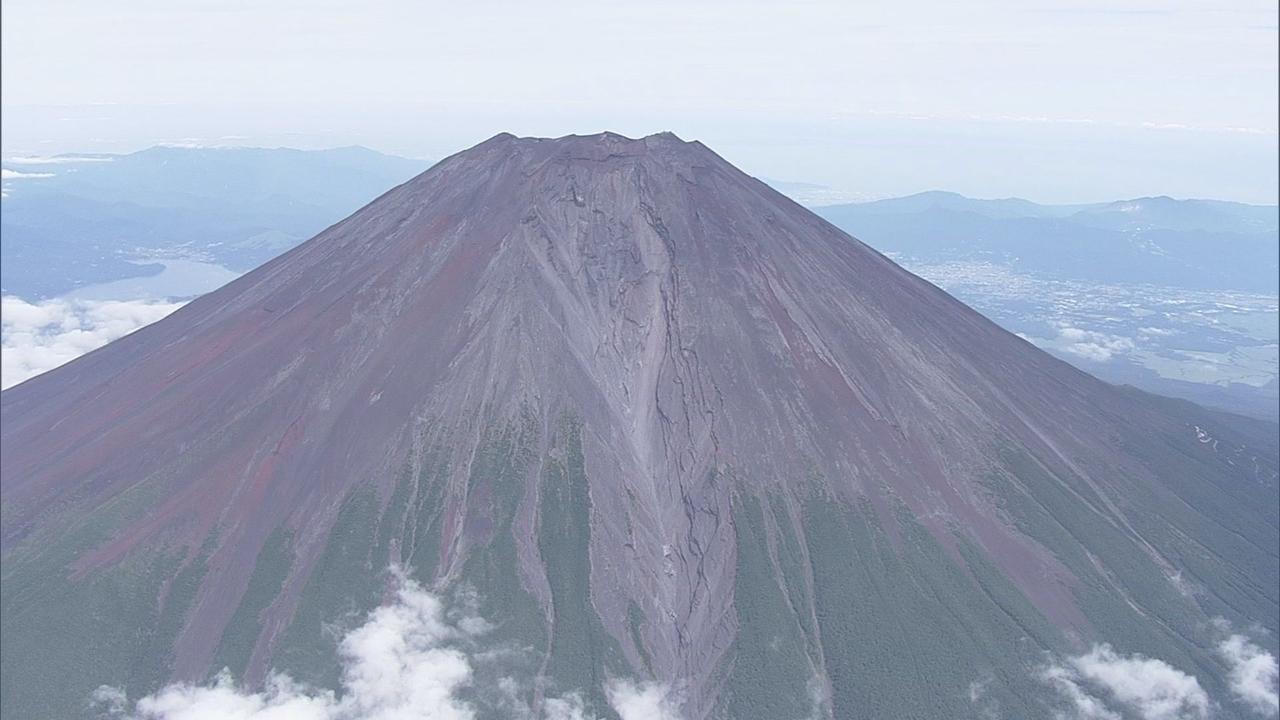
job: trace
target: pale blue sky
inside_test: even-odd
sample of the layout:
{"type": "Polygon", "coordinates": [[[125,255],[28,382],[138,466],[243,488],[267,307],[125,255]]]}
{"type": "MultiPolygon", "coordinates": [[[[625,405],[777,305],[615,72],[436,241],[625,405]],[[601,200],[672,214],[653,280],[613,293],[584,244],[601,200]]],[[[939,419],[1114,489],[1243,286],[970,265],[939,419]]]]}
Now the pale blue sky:
{"type": "Polygon", "coordinates": [[[1020,195],[1043,201],[1088,201],[1157,193],[1275,203],[1277,191],[1277,9],[1274,0],[877,2],[476,2],[462,3],[300,0],[225,2],[166,0],[3,0],[3,153],[127,151],[160,142],[324,147],[356,143],[408,156],[439,157],[501,131],[548,136],[610,129],[633,135],[668,129],[702,140],[751,172],[773,178],[821,183],[870,196],[943,188],[980,196],[1020,195]]]}

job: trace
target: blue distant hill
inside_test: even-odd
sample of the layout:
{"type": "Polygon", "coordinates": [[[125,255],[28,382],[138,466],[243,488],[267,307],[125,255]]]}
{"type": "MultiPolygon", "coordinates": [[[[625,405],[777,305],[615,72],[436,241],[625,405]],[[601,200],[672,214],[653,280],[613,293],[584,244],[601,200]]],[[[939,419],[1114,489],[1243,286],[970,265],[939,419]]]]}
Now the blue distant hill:
{"type": "Polygon", "coordinates": [[[1018,198],[982,200],[947,192],[929,192],[874,202],[818,207],[816,213],[880,250],[906,258],[933,262],[960,259],[1006,262],[1024,271],[1098,282],[1148,283],[1206,289],[1276,292],[1280,271],[1280,208],[1228,202],[1152,197],[1088,205],[1042,205],[1018,198]]]}
{"type": "Polygon", "coordinates": [[[84,286],[160,272],[160,265],[147,260],[159,257],[201,258],[235,271],[249,270],[346,216],[390,188],[427,169],[429,162],[386,155],[360,146],[315,151],[253,148],[192,148],[160,146],[126,155],[71,156],[40,164],[8,161],[3,204],[0,285],[5,293],[36,299],[59,295],[84,286]]]}

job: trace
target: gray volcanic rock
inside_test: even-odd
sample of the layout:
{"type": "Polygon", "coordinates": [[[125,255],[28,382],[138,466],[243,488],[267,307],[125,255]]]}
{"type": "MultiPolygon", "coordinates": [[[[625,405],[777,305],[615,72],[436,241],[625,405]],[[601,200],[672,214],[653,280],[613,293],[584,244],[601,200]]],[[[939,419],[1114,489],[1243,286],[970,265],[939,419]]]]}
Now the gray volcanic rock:
{"type": "Polygon", "coordinates": [[[594,713],[612,716],[603,688],[607,678],[649,679],[675,689],[685,718],[954,717],[977,714],[972,687],[1013,717],[1049,717],[1055,697],[1040,677],[1045,660],[1098,643],[1164,661],[1193,676],[1232,715],[1227,667],[1214,651],[1214,618],[1270,630],[1260,641],[1274,655],[1279,628],[1277,445],[1271,427],[1107,385],[1039,351],[732,166],[700,144],[665,134],[634,140],[609,134],[548,140],[498,136],[442,162],[309,241],[158,323],[3,393],[3,709],[6,719],[73,711],[102,683],[144,694],[170,679],[203,680],[223,665],[252,684],[276,668],[320,685],[334,682],[333,642],[323,628],[379,603],[384,569],[393,562],[438,590],[471,587],[501,635],[538,655],[536,688],[582,692],[594,713]]]}

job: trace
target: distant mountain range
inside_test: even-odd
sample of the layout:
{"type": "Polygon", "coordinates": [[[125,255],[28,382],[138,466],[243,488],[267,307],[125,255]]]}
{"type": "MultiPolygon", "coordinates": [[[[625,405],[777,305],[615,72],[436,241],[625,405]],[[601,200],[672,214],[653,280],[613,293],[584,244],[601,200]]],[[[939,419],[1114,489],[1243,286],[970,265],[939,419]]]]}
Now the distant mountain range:
{"type": "Polygon", "coordinates": [[[35,299],[57,296],[84,286],[159,273],[163,267],[154,260],[175,257],[204,259],[237,272],[247,271],[299,243],[426,168],[429,162],[390,156],[360,147],[313,151],[288,149],[156,147],[126,155],[64,156],[37,162],[22,158],[5,160],[6,179],[0,228],[2,233],[0,283],[4,293],[35,299]]]}
{"type": "Polygon", "coordinates": [[[818,214],[884,252],[930,262],[961,259],[1003,262],[1024,271],[1097,282],[1169,285],[1196,289],[1237,290],[1275,293],[1280,282],[1280,207],[1205,200],[1177,200],[1163,196],[1087,205],[1043,205],[1020,199],[979,200],[948,192],[928,192],[910,196],[859,204],[834,205],[816,208],[818,214]]]}
{"type": "MultiPolygon", "coordinates": [[[[1252,205],[1228,201],[1192,199],[1184,200],[1161,196],[1109,202],[1078,204],[1042,204],[1020,198],[978,199],[947,191],[927,191],[907,196],[857,203],[860,211],[869,214],[903,214],[931,210],[949,210],[974,213],[993,218],[1029,217],[1048,218],[1071,218],[1083,224],[1121,229],[1139,229],[1146,227],[1211,230],[1275,231],[1280,223],[1280,208],[1273,205],[1252,205]]],[[[820,209],[831,210],[849,205],[830,204],[820,209]]]]}

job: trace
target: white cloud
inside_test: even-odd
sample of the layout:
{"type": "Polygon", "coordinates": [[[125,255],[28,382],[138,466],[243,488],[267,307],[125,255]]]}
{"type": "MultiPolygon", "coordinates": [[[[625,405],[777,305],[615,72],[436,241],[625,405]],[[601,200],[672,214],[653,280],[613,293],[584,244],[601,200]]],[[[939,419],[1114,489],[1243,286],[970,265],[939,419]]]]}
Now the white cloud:
{"type": "Polygon", "coordinates": [[[545,701],[543,709],[545,720],[594,720],[594,716],[590,715],[580,697],[576,693],[562,698],[550,698],[545,701]]]}
{"type": "Polygon", "coordinates": [[[1136,346],[1130,338],[1072,327],[1062,327],[1059,331],[1055,344],[1059,349],[1089,359],[1101,362],[1110,360],[1114,354],[1132,351],[1136,346]]]}
{"type": "Polygon", "coordinates": [[[331,693],[308,695],[292,684],[287,678],[273,677],[262,693],[248,693],[240,691],[226,673],[219,675],[212,685],[205,687],[182,685],[171,686],[155,695],[144,698],[138,702],[135,712],[126,717],[149,720],[326,720],[336,703],[331,693]]]}
{"type": "Polygon", "coordinates": [[[1120,720],[1122,716],[1113,705],[1129,710],[1144,720],[1203,720],[1209,717],[1211,702],[1197,679],[1160,660],[1136,654],[1127,656],[1118,654],[1107,644],[1096,645],[1087,653],[1047,667],[1041,672],[1041,679],[1056,689],[1067,702],[1071,711],[1058,717],[1080,720],[1120,720]]]}
{"type": "Polygon", "coordinates": [[[985,674],[980,679],[970,682],[967,689],[967,696],[970,703],[974,706],[977,716],[985,720],[997,720],[1002,716],[999,702],[991,696],[989,691],[994,679],[993,675],[985,674]]]}
{"type": "MultiPolygon", "coordinates": [[[[173,684],[130,705],[122,692],[112,688],[100,688],[94,697],[98,709],[119,720],[474,720],[480,703],[490,703],[506,717],[531,719],[535,713],[518,698],[525,686],[510,677],[499,678],[487,693],[475,692],[476,666],[494,653],[477,651],[476,642],[493,627],[473,613],[472,607],[447,612],[443,602],[397,569],[391,571],[398,588],[394,601],[372,611],[363,624],[344,635],[338,650],[343,667],[341,693],[308,687],[279,672],[271,676],[259,692],[240,687],[224,672],[207,685],[173,684]]],[[[617,680],[608,685],[609,700],[623,720],[680,720],[673,700],[660,686],[617,680]]],[[[595,720],[577,692],[544,699],[540,715],[550,720],[595,720]]]]}
{"type": "Polygon", "coordinates": [[[1137,710],[1145,720],[1173,720],[1207,717],[1210,708],[1209,699],[1196,678],[1181,671],[1160,660],[1137,655],[1120,656],[1107,644],[1094,647],[1090,653],[1073,659],[1073,664],[1082,676],[1107,689],[1116,700],[1137,710]]]}
{"type": "Polygon", "coordinates": [[[679,720],[678,703],[672,692],[664,685],[653,683],[636,684],[626,680],[613,680],[607,687],[607,693],[611,704],[622,720],[679,720]]]}
{"type": "Polygon", "coordinates": [[[178,308],[182,303],[139,301],[92,301],[52,300],[39,303],[29,303],[15,296],[0,297],[0,388],[6,388],[65,363],[81,355],[164,317],[178,308]]]}
{"type": "Polygon", "coordinates": [[[1058,327],[1058,335],[1053,339],[1035,337],[1021,333],[1017,335],[1042,348],[1071,354],[1098,362],[1110,361],[1114,355],[1129,353],[1137,348],[1133,339],[1121,336],[1069,326],[1058,327]]]}
{"type": "Polygon", "coordinates": [[[53,177],[54,173],[31,173],[16,171],[5,168],[0,170],[0,180],[24,179],[37,178],[46,178],[53,177]]]}
{"type": "Polygon", "coordinates": [[[107,156],[77,156],[61,155],[49,157],[29,156],[21,156],[9,157],[4,160],[5,164],[22,165],[52,165],[109,162],[115,158],[107,156]]]}
{"type": "Polygon", "coordinates": [[[1234,634],[1219,643],[1218,650],[1230,667],[1229,678],[1231,692],[1242,702],[1261,715],[1275,717],[1280,713],[1280,693],[1277,686],[1280,675],[1276,658],[1240,634],[1234,634]]]}
{"type": "Polygon", "coordinates": [[[1105,702],[1086,691],[1081,685],[1079,676],[1070,668],[1060,665],[1046,667],[1041,674],[1041,680],[1058,691],[1068,703],[1071,713],[1058,713],[1056,717],[1060,720],[1121,720],[1120,716],[1106,706],[1105,702]]]}
{"type": "Polygon", "coordinates": [[[470,718],[472,713],[468,705],[455,699],[455,692],[470,680],[472,666],[460,650],[442,645],[466,634],[464,629],[446,622],[441,601],[401,575],[397,603],[373,610],[367,622],[347,635],[340,646],[346,668],[343,683],[346,693],[335,717],[355,717],[377,720],[399,718],[470,718]]]}

